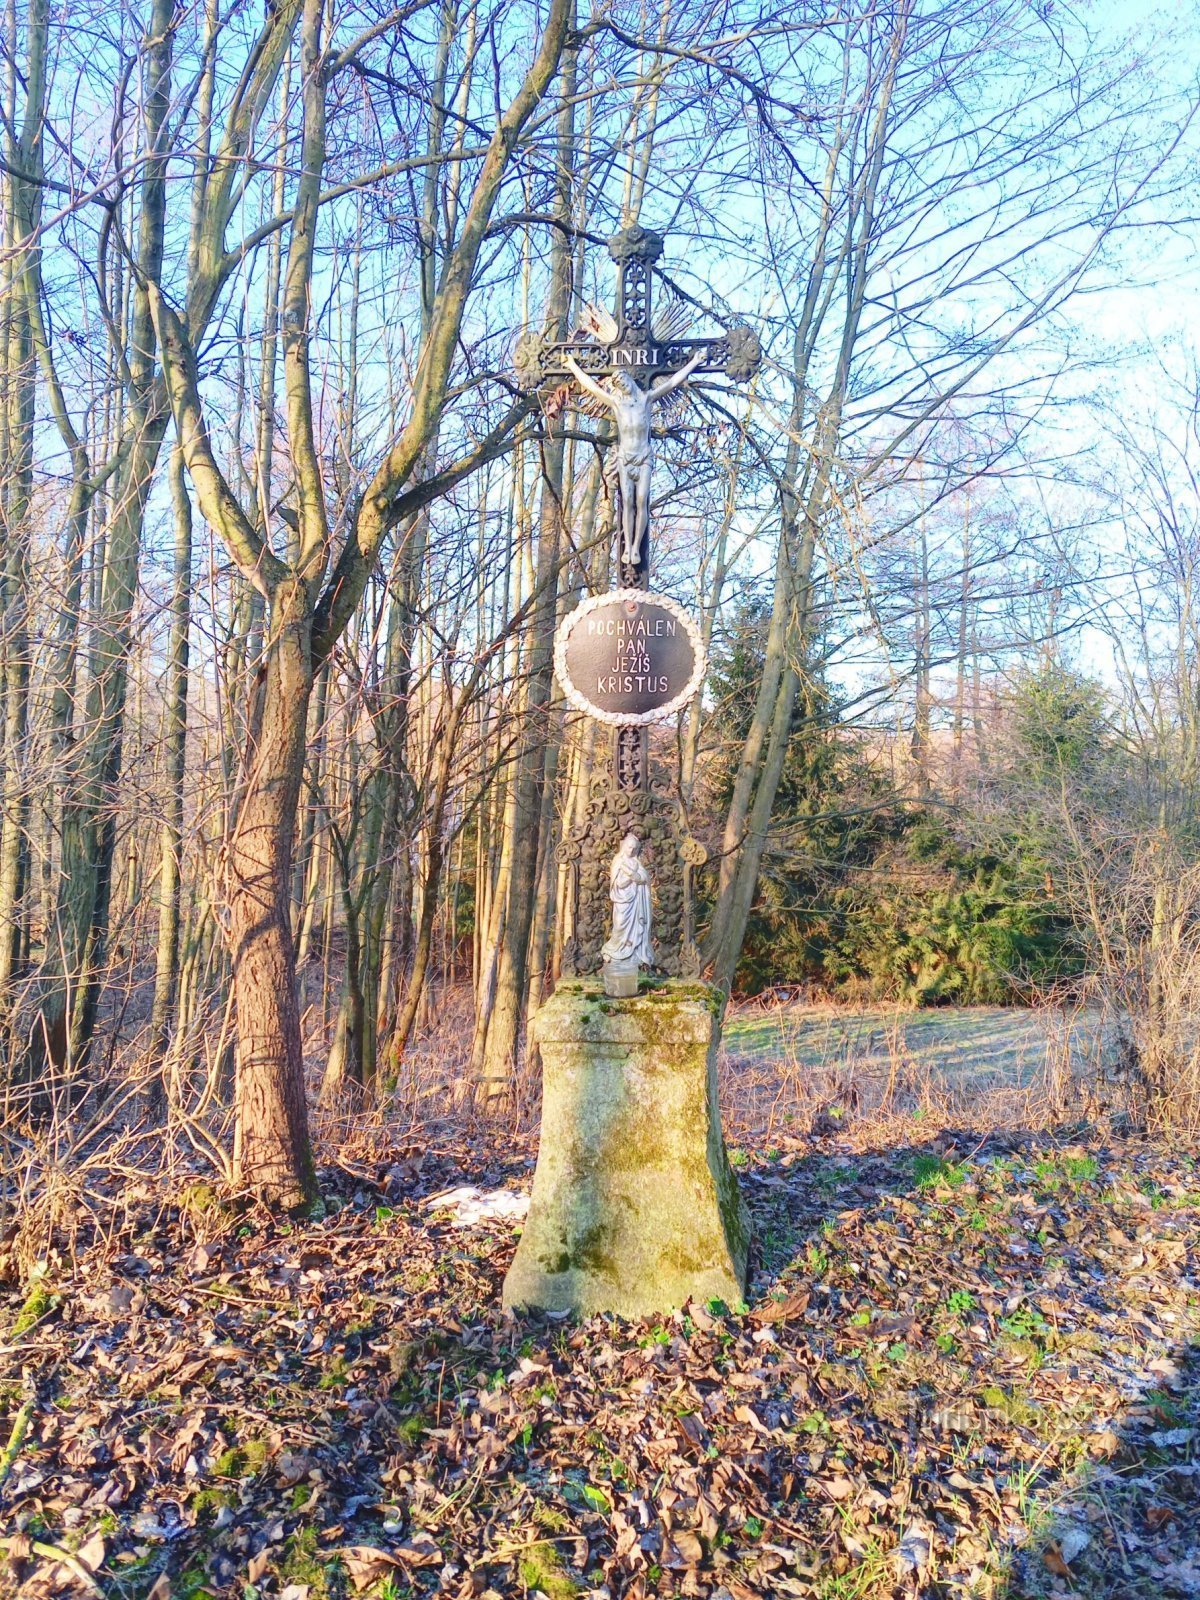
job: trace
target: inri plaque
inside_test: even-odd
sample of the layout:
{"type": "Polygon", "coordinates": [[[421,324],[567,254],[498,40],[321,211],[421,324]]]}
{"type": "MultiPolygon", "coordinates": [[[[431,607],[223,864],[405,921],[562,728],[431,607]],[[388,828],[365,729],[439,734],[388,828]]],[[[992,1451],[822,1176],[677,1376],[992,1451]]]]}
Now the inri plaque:
{"type": "Polygon", "coordinates": [[[556,674],[570,704],[594,718],[612,725],[643,725],[681,709],[697,693],[707,665],[699,628],[676,601],[635,588],[621,588],[584,600],[558,627],[555,650],[556,674]]]}

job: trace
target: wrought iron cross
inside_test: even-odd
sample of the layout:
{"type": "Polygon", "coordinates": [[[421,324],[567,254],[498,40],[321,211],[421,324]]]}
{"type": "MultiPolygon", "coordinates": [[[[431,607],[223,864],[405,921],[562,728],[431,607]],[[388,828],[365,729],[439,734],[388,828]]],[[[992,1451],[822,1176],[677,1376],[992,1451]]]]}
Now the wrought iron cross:
{"type": "MultiPolygon", "coordinates": [[[[564,341],[551,341],[529,331],[518,342],[514,360],[519,385],[527,390],[576,381],[571,362],[588,377],[598,380],[624,374],[643,390],[696,361],[695,372],[721,372],[736,382],[746,382],[761,364],[761,347],[756,331],[743,324],[732,325],[717,337],[693,339],[682,337],[689,318],[681,302],[674,298],[656,309],[656,264],[663,252],[663,236],[636,224],[614,235],[607,246],[617,269],[615,316],[589,308],[586,324],[564,341]]],[[[648,736],[644,728],[623,725],[615,731],[614,776],[618,790],[645,790],[648,785],[648,736]]],[[[617,587],[649,589],[651,544],[647,532],[638,545],[635,560],[628,560],[620,542],[616,553],[617,587]]]]}

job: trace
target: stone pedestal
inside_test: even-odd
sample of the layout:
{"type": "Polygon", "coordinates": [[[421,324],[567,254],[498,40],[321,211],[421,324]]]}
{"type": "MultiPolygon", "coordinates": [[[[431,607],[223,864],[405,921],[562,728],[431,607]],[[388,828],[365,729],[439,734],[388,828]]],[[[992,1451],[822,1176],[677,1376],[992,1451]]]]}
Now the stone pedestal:
{"type": "Polygon", "coordinates": [[[543,1102],[539,1153],[528,1220],[503,1290],[504,1305],[590,1314],[605,1311],[636,1317],[666,1312],[690,1299],[737,1302],[744,1293],[749,1233],[747,1218],[726,1153],[718,1113],[715,1063],[721,1007],[719,992],[699,983],[675,981],[631,998],[609,998],[598,978],[564,981],[533,1019],[543,1064],[543,1102]]]}

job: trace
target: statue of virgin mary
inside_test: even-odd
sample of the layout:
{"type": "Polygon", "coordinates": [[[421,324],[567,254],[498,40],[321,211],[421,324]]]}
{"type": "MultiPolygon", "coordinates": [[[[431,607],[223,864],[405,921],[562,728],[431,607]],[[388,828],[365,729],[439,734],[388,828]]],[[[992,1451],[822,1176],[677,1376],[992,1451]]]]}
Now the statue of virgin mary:
{"type": "Polygon", "coordinates": [[[610,868],[610,893],[613,915],[611,936],[601,949],[602,960],[607,964],[626,968],[652,965],[653,959],[650,936],[651,919],[650,874],[639,858],[640,843],[636,835],[629,833],[624,837],[610,868]]]}

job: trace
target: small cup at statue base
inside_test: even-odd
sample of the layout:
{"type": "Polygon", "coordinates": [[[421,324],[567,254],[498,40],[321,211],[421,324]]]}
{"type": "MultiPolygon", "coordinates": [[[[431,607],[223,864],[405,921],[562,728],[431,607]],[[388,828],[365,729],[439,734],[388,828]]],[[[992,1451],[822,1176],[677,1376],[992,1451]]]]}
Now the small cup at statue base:
{"type": "Polygon", "coordinates": [[[625,998],[636,997],[638,992],[639,968],[637,962],[623,961],[608,961],[602,965],[602,977],[605,994],[611,998],[625,998]]]}

